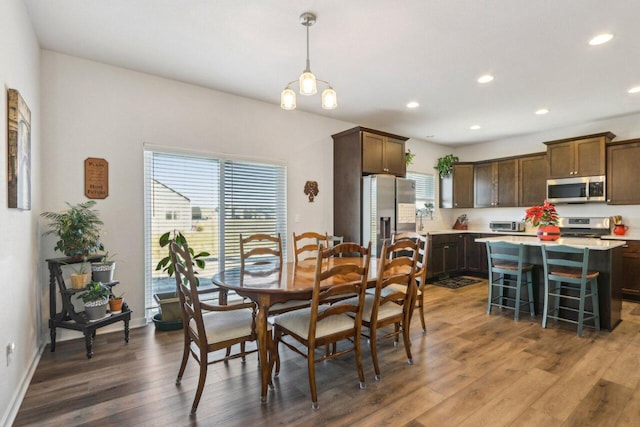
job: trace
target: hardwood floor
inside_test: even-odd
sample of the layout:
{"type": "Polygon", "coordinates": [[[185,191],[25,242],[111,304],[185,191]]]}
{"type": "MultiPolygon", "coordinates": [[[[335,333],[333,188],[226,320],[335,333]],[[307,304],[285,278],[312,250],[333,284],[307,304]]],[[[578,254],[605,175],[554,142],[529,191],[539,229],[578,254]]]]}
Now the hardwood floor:
{"type": "Polygon", "coordinates": [[[423,335],[417,313],[412,323],[413,365],[407,365],[402,342],[396,349],[389,340],[379,343],[382,380],[375,382],[368,344],[362,342],[367,388],[360,391],[353,355],[318,364],[317,375],[320,409],[312,411],[306,369],[306,360],[281,346],[282,368],[266,406],[259,403],[259,373],[256,354],[251,355],[243,365],[240,360],[210,366],[207,381],[197,415],[190,419],[189,413],[197,382],[197,365],[190,360],[181,387],[174,384],[181,355],[182,331],[155,332],[152,326],[131,330],[131,342],[125,346],[122,332],[99,335],[95,339],[93,360],[86,359],[83,340],[59,343],[54,354],[46,349],[15,421],[15,426],[33,425],[208,426],[298,425],[491,426],[639,426],[640,419],[640,304],[623,302],[623,322],[611,333],[586,329],[583,338],[578,338],[572,325],[554,324],[543,331],[539,317],[532,320],[525,314],[515,323],[511,311],[486,315],[486,282],[455,290],[431,286],[426,288],[425,303],[428,331],[423,335]]]}

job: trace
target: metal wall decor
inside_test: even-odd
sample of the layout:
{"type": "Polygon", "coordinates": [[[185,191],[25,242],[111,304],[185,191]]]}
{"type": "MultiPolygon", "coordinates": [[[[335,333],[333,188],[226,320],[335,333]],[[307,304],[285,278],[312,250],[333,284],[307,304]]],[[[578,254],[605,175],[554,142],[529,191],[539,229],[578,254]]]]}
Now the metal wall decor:
{"type": "Polygon", "coordinates": [[[319,192],[318,185],[319,184],[315,181],[307,181],[304,188],[304,195],[308,195],[309,201],[310,202],[314,202],[315,196],[317,196],[319,192]]]}
{"type": "Polygon", "coordinates": [[[30,141],[31,131],[31,114],[30,110],[17,90],[13,89],[8,89],[7,97],[8,103],[8,207],[29,210],[31,209],[31,145],[30,141]]]}

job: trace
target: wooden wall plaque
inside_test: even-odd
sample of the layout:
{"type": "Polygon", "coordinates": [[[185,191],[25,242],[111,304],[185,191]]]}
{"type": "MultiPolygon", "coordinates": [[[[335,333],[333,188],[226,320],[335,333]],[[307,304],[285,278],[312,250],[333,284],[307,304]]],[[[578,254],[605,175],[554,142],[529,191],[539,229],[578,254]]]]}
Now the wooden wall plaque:
{"type": "Polygon", "coordinates": [[[109,196],[108,179],[108,163],[105,159],[97,158],[88,158],[84,161],[85,179],[85,197],[92,199],[104,199],[109,196]]]}

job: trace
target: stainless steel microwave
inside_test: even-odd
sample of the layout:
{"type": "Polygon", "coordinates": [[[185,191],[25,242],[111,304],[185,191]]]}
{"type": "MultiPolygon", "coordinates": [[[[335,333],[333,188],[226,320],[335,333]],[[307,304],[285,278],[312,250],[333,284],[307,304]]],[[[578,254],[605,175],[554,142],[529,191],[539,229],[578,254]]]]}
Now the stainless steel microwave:
{"type": "Polygon", "coordinates": [[[582,177],[553,179],[547,180],[547,200],[552,203],[574,203],[597,202],[606,202],[606,176],[590,176],[588,177],[582,177]]]}

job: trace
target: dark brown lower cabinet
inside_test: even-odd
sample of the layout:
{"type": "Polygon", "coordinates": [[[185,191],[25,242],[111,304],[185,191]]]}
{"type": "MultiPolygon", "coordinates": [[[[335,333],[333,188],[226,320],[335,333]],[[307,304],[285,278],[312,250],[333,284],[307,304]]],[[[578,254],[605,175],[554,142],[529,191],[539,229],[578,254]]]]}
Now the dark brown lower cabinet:
{"type": "Polygon", "coordinates": [[[624,247],[622,258],[623,273],[622,278],[622,290],[624,298],[636,300],[640,300],[640,241],[629,241],[624,247]]]}
{"type": "Polygon", "coordinates": [[[488,269],[486,247],[485,243],[474,242],[476,238],[484,237],[486,235],[480,234],[466,234],[464,238],[465,268],[466,271],[472,273],[481,273],[488,274],[488,269]]]}
{"type": "Polygon", "coordinates": [[[454,275],[464,269],[464,234],[454,234],[432,235],[428,237],[428,252],[427,277],[438,277],[450,275],[454,275]]]}

